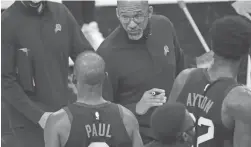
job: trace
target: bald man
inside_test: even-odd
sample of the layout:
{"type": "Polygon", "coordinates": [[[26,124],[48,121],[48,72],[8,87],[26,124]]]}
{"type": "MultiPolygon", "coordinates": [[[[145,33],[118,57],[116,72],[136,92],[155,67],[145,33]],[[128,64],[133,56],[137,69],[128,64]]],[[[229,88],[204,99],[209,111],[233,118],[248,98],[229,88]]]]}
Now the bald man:
{"type": "Polygon", "coordinates": [[[139,132],[139,128],[137,120],[133,114],[127,109],[120,105],[114,104],[103,99],[102,94],[102,87],[103,81],[106,76],[105,70],[105,64],[102,58],[98,55],[92,52],[84,52],[77,57],[74,69],[74,83],[77,89],[77,101],[74,103],[69,105],[50,115],[44,131],[45,147],[121,147],[142,147],[143,145],[139,132]]]}
{"type": "Polygon", "coordinates": [[[182,52],[175,34],[175,31],[172,23],[167,17],[159,15],[153,15],[153,7],[148,5],[148,1],[135,1],[127,0],[125,1],[118,1],[117,6],[117,16],[120,22],[120,24],[106,39],[100,46],[97,52],[103,57],[107,65],[106,68],[109,78],[105,84],[104,97],[116,103],[121,104],[133,112],[137,116],[140,127],[140,131],[144,144],[148,143],[154,139],[154,135],[150,128],[150,117],[155,108],[162,105],[166,102],[166,96],[168,96],[176,76],[180,71],[184,69],[184,60],[182,52]],[[156,95],[152,95],[152,93],[159,93],[156,95]]]}

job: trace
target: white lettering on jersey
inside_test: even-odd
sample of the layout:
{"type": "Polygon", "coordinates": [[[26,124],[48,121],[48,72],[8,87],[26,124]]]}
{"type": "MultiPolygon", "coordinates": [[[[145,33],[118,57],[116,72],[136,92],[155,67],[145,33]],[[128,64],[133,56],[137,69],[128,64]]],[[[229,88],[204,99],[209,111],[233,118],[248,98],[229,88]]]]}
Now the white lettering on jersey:
{"type": "Polygon", "coordinates": [[[196,106],[201,109],[205,112],[208,113],[212,107],[214,103],[213,101],[208,98],[203,96],[199,94],[193,93],[189,93],[187,99],[186,105],[189,106],[194,107],[196,106]]]}
{"type": "Polygon", "coordinates": [[[110,128],[110,124],[98,123],[100,124],[95,125],[97,124],[88,125],[90,124],[86,125],[85,124],[86,131],[88,138],[96,136],[106,137],[111,138],[110,128]]]}

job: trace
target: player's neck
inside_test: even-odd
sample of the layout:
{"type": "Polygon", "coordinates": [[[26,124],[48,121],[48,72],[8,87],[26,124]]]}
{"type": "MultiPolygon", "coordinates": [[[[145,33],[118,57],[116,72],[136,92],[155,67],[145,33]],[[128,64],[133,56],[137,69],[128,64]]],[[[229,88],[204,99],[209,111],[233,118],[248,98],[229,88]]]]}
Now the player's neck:
{"type": "Polygon", "coordinates": [[[83,103],[89,105],[97,105],[102,104],[108,102],[102,98],[104,97],[97,97],[93,98],[85,97],[78,97],[76,102],[79,103],[83,103]]]}
{"type": "Polygon", "coordinates": [[[105,102],[107,102],[103,99],[102,94],[101,92],[93,91],[80,91],[79,93],[78,91],[77,98],[77,102],[82,103],[88,104],[91,105],[97,105],[105,102]]]}
{"type": "Polygon", "coordinates": [[[212,64],[209,68],[208,67],[207,73],[210,79],[210,80],[214,81],[220,78],[225,78],[223,77],[232,78],[236,79],[237,77],[238,69],[234,68],[230,65],[223,64],[217,63],[212,64]]]}
{"type": "Polygon", "coordinates": [[[77,93],[78,97],[88,97],[92,98],[92,97],[96,98],[94,97],[98,97],[102,96],[102,86],[97,86],[81,85],[77,85],[77,93]]]}
{"type": "Polygon", "coordinates": [[[77,96],[80,97],[84,97],[93,98],[102,97],[102,90],[94,90],[90,91],[86,90],[78,90],[78,92],[77,96]]]}

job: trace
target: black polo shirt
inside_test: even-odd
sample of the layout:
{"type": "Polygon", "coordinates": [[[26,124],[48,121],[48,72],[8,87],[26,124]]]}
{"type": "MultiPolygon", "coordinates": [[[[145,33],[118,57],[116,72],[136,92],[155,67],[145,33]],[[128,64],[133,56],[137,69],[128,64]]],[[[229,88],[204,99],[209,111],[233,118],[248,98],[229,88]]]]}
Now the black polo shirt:
{"type": "Polygon", "coordinates": [[[2,25],[2,51],[1,49],[2,57],[2,96],[7,103],[13,106],[13,119],[15,119],[19,122],[11,121],[23,126],[21,119],[26,119],[26,117],[36,124],[44,112],[45,111],[55,111],[71,102],[76,98],[69,98],[68,81],[68,57],[70,56],[74,61],[78,54],[86,50],[93,50],[84,36],[79,26],[74,18],[63,4],[51,2],[48,1],[44,9],[42,14],[35,13],[26,8],[20,1],[17,1],[3,12],[1,21],[2,25]]]}
{"type": "MultiPolygon", "coordinates": [[[[124,29],[120,26],[109,35],[99,48],[98,52],[104,59],[106,63],[106,68],[109,80],[104,84],[104,97],[107,99],[123,105],[135,113],[135,105],[141,98],[144,92],[153,88],[159,88],[167,90],[166,91],[167,98],[171,90],[175,77],[184,67],[183,55],[178,43],[172,23],[164,16],[157,15],[153,15],[144,34],[144,37],[137,41],[129,40],[124,29]]],[[[138,117],[139,123],[141,127],[148,128],[151,113],[154,109],[150,109],[146,114],[138,117]]]]}

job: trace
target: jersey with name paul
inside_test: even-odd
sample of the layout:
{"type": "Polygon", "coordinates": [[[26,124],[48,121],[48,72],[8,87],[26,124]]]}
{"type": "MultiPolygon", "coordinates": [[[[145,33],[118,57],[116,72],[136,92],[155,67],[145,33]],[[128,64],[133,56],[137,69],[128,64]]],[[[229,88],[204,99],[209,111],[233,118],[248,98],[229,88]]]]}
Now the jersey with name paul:
{"type": "Polygon", "coordinates": [[[104,104],[93,106],[82,104],[76,103],[69,106],[68,107],[73,117],[71,128],[70,136],[66,144],[66,147],[92,147],[96,146],[109,147],[129,147],[133,145],[129,137],[122,119],[118,105],[109,102],[104,104]]]}

